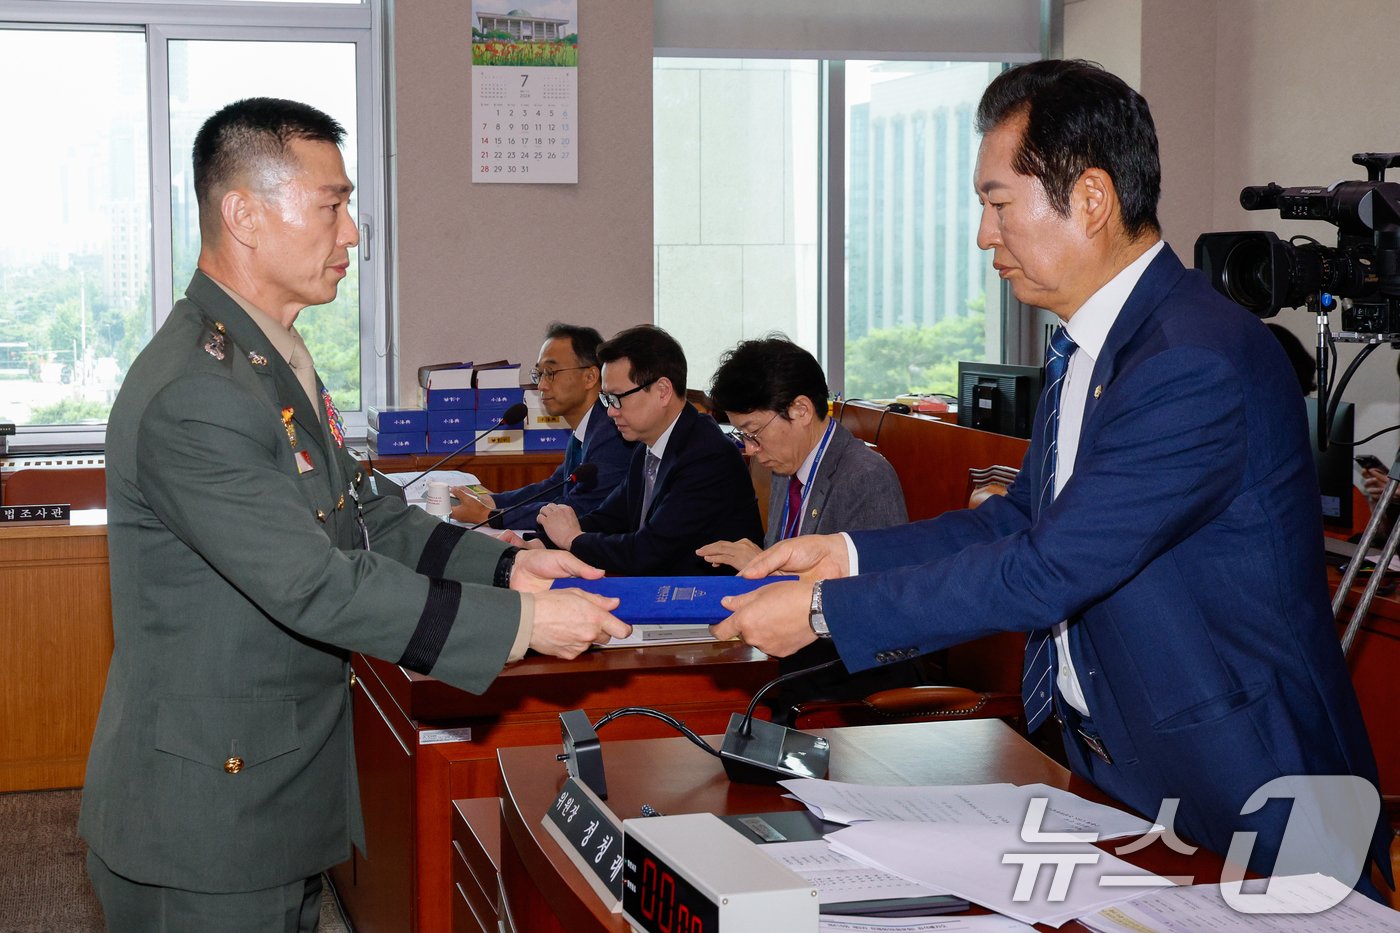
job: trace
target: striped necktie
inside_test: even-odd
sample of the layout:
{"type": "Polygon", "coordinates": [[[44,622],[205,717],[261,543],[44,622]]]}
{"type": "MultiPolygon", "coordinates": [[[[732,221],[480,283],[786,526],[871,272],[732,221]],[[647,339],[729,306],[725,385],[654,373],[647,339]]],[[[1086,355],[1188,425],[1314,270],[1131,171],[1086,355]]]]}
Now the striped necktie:
{"type": "MultiPolygon", "coordinates": [[[[1069,360],[1077,346],[1061,325],[1053,334],[1046,354],[1045,375],[1046,389],[1042,438],[1045,452],[1042,483],[1036,517],[1047,509],[1054,498],[1060,400],[1069,360]]],[[[1054,690],[1054,674],[1056,667],[1056,652],[1052,627],[1029,632],[1023,668],[1022,693],[1028,733],[1035,731],[1050,714],[1054,690]]]]}

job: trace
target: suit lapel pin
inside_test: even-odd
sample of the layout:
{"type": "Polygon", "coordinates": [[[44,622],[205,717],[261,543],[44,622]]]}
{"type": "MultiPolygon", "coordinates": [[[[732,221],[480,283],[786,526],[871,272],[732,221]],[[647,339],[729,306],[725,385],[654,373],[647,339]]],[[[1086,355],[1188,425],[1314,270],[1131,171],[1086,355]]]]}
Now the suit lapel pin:
{"type": "Polygon", "coordinates": [[[218,333],[222,334],[226,333],[225,326],[220,322],[215,321],[214,326],[218,333]]]}
{"type": "Polygon", "coordinates": [[[1095,387],[1094,392],[1094,398],[1097,399],[1101,397],[1103,390],[1103,386],[1100,384],[1095,387]]]}
{"type": "Polygon", "coordinates": [[[248,358],[251,364],[260,367],[264,367],[269,363],[266,357],[254,351],[249,351],[248,358]]]}
{"type": "Polygon", "coordinates": [[[293,422],[294,410],[292,407],[284,407],[281,411],[281,416],[283,425],[292,447],[295,448],[297,444],[296,430],[293,422]]]}
{"type": "Polygon", "coordinates": [[[819,508],[813,507],[810,513],[810,518],[814,519],[818,517],[819,513],[819,508]]]}

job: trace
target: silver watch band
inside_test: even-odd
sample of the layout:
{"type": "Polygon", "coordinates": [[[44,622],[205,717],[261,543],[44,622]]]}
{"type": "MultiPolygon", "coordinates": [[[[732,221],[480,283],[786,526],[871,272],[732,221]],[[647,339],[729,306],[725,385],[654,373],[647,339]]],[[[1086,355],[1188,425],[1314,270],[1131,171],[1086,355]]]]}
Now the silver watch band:
{"type": "Polygon", "coordinates": [[[818,638],[830,638],[831,636],[823,610],[823,604],[822,589],[823,581],[817,581],[813,586],[809,615],[809,624],[818,638]]]}

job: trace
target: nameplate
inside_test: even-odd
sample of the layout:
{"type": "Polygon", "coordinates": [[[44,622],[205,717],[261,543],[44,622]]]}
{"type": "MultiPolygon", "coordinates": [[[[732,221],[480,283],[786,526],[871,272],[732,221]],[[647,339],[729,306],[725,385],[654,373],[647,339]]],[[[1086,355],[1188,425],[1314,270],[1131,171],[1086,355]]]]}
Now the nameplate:
{"type": "Polygon", "coordinates": [[[421,730],[418,734],[418,745],[430,745],[472,741],[472,727],[421,730]]]}
{"type": "Polygon", "coordinates": [[[0,524],[29,523],[69,523],[71,516],[71,504],[39,504],[41,505],[0,506],[0,524]]]}
{"type": "Polygon", "coordinates": [[[612,812],[595,794],[579,781],[570,776],[566,781],[543,818],[544,827],[557,841],[608,909],[613,912],[620,912],[623,875],[623,832],[620,823],[612,812]]]}

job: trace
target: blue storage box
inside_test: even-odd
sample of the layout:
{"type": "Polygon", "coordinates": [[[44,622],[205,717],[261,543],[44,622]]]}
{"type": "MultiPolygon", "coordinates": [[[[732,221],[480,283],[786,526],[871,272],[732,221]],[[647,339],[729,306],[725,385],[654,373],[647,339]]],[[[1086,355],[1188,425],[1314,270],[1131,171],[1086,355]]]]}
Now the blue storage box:
{"type": "Polygon", "coordinates": [[[470,442],[474,439],[476,432],[469,430],[462,431],[451,431],[428,434],[427,447],[427,452],[431,454],[448,454],[461,448],[461,453],[465,454],[473,452],[474,447],[470,442]]]}
{"type": "Polygon", "coordinates": [[[475,414],[472,410],[464,409],[448,409],[425,412],[427,420],[427,431],[430,435],[473,432],[475,425],[475,414]]]}
{"type": "MultiPolygon", "coordinates": [[[[478,409],[475,413],[474,424],[478,432],[494,429],[505,413],[505,409],[484,410],[478,409]]],[[[524,430],[524,420],[520,424],[503,426],[501,430],[524,430]]]]}
{"type": "Polygon", "coordinates": [[[389,433],[406,433],[427,432],[427,411],[420,408],[408,409],[380,409],[372,406],[367,409],[368,426],[378,431],[389,433]]]}
{"type": "Polygon", "coordinates": [[[376,454],[381,456],[422,454],[428,452],[426,432],[381,432],[369,427],[367,434],[368,447],[376,454]]]}
{"type": "Polygon", "coordinates": [[[471,410],[476,408],[476,389],[430,389],[424,390],[422,394],[426,396],[424,406],[428,411],[449,410],[471,410]]]}
{"type": "Polygon", "coordinates": [[[477,394],[476,407],[478,411],[495,411],[499,413],[518,403],[523,403],[525,390],[521,388],[477,388],[477,394]]]}
{"type": "Polygon", "coordinates": [[[541,452],[562,450],[566,448],[572,432],[568,430],[555,430],[551,431],[539,430],[525,430],[524,435],[524,452],[541,452]]]}

